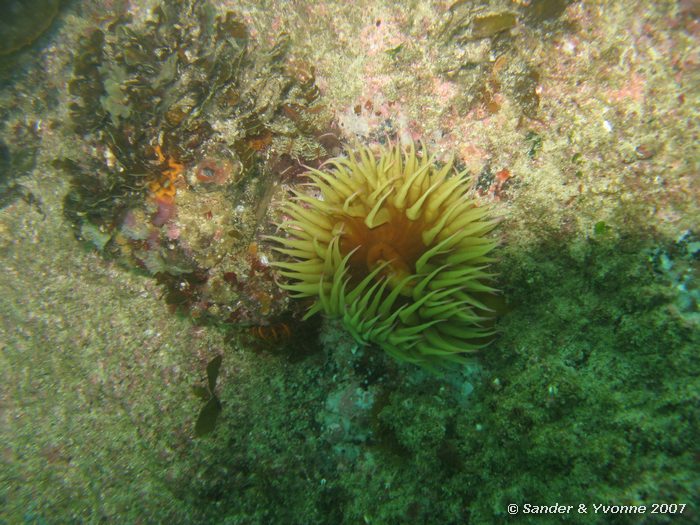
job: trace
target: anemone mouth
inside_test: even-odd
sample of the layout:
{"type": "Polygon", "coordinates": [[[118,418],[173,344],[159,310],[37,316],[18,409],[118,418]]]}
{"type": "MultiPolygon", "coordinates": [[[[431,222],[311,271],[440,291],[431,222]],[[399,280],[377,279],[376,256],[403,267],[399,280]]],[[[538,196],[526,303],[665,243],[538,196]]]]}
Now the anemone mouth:
{"type": "Polygon", "coordinates": [[[404,153],[398,146],[381,150],[377,157],[369,149],[361,149],[348,157],[332,160],[324,171],[312,170],[308,173],[320,197],[298,193],[285,209],[290,218],[281,225],[288,237],[273,237],[281,246],[276,250],[290,257],[291,261],[274,263],[291,282],[282,286],[299,297],[316,298],[307,315],[320,311],[339,318],[359,341],[376,343],[395,358],[431,367],[462,360],[484,346],[494,332],[488,324],[494,313],[479,297],[496,292],[488,283],[491,276],[486,269],[496,242],[487,236],[497,222],[489,216],[488,208],[480,207],[468,197],[469,183],[465,173],[455,173],[450,162],[440,167],[425,155],[418,157],[412,143],[404,153]]]}
{"type": "Polygon", "coordinates": [[[390,210],[391,220],[373,228],[368,227],[364,221],[355,218],[339,217],[335,218],[342,224],[342,234],[340,238],[340,255],[351,254],[348,265],[348,270],[353,283],[357,283],[383,263],[388,263],[379,276],[389,279],[392,288],[402,279],[416,272],[416,263],[425,249],[421,237],[422,227],[420,223],[409,220],[397,210],[390,210]]]}

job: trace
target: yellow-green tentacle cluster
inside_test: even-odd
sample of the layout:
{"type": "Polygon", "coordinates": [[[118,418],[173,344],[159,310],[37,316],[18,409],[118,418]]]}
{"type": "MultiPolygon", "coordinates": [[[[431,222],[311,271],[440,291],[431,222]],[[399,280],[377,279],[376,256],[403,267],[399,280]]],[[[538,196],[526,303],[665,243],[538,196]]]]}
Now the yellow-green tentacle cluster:
{"type": "Polygon", "coordinates": [[[496,225],[487,208],[479,207],[468,197],[469,181],[464,173],[455,173],[451,161],[439,168],[432,158],[418,156],[411,144],[405,153],[397,146],[383,150],[376,156],[368,149],[361,149],[346,158],[333,159],[323,170],[309,170],[311,193],[296,192],[294,199],[284,207],[289,217],[281,226],[287,237],[272,237],[281,245],[277,251],[290,257],[289,261],[273,263],[290,282],[282,286],[296,297],[316,299],[306,316],[319,312],[339,318],[358,341],[377,344],[395,358],[430,367],[461,361],[487,344],[493,331],[488,322],[494,315],[483,301],[483,297],[494,293],[487,268],[495,241],[485,236],[496,225]]]}

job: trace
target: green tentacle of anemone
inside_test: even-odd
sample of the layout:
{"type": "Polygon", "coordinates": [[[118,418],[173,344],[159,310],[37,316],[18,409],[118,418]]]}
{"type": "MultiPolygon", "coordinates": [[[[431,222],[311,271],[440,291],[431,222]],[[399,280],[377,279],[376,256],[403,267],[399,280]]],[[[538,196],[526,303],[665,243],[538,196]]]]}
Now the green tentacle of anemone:
{"type": "Polygon", "coordinates": [[[497,223],[487,207],[480,207],[469,197],[470,181],[466,173],[456,173],[451,161],[441,166],[426,154],[418,155],[414,144],[409,144],[404,152],[399,145],[381,149],[376,156],[369,148],[359,149],[346,158],[335,158],[319,169],[310,169],[307,175],[311,180],[309,193],[296,192],[283,209],[288,217],[280,226],[286,236],[270,237],[280,245],[274,249],[289,259],[273,263],[289,283],[280,285],[295,297],[316,299],[305,316],[320,312],[339,319],[360,343],[375,343],[396,359],[435,369],[462,362],[488,344],[492,340],[494,311],[486,304],[496,290],[489,284],[492,277],[488,268],[496,241],[487,236],[497,223]]]}

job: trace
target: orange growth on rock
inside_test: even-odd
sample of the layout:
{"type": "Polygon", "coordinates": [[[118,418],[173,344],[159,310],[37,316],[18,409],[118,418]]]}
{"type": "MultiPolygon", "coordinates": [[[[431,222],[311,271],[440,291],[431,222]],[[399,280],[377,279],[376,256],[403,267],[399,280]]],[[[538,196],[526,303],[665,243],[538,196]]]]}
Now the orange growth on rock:
{"type": "Polygon", "coordinates": [[[254,151],[258,152],[263,150],[271,144],[272,140],[272,133],[266,132],[258,136],[250,137],[248,140],[248,146],[254,151]]]}
{"type": "Polygon", "coordinates": [[[157,145],[154,150],[160,165],[165,164],[167,167],[161,171],[161,175],[156,181],[152,181],[149,185],[149,190],[153,193],[154,200],[167,204],[173,204],[176,193],[175,183],[178,177],[184,170],[184,165],[178,162],[171,157],[166,157],[163,153],[160,145],[157,145]]]}

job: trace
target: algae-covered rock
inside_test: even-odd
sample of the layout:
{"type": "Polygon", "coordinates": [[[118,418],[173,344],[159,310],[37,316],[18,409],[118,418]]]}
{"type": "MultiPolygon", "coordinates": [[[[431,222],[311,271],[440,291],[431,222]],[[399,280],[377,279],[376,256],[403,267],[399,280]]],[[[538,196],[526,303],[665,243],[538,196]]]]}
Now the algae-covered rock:
{"type": "Polygon", "coordinates": [[[64,200],[64,214],[74,226],[76,235],[128,267],[154,274],[168,290],[164,297],[175,309],[218,322],[260,324],[285,309],[284,295],[274,283],[261,238],[273,224],[271,204],[282,175],[288,176],[304,162],[313,163],[327,154],[319,138],[325,132],[313,68],[291,57],[288,37],[282,32],[270,46],[253,41],[241,14],[216,8],[215,3],[163,1],[140,19],[123,16],[87,30],[79,39],[69,86],[71,126],[91,155],[59,160],[54,166],[64,168],[71,179],[71,188],[64,200]]]}

